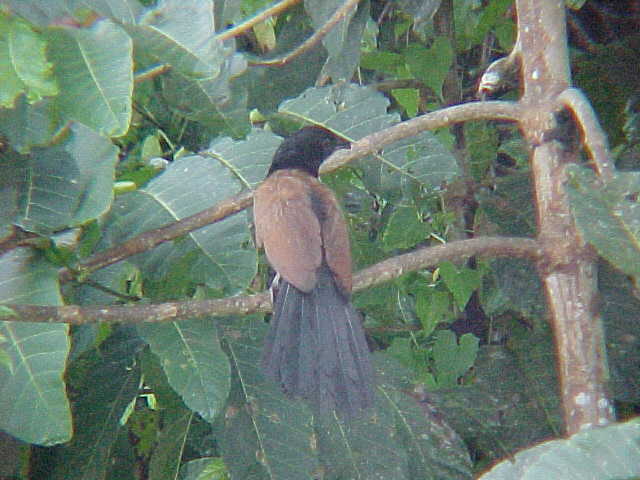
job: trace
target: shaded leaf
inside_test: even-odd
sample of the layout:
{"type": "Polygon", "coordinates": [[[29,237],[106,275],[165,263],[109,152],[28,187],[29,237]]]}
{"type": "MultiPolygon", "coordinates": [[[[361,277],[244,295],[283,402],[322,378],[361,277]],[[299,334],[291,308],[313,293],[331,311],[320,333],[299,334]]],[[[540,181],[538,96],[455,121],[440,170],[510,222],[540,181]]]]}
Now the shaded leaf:
{"type": "Polygon", "coordinates": [[[56,452],[55,465],[50,478],[54,480],[71,478],[78,479],[94,479],[103,478],[110,464],[109,459],[116,444],[123,414],[136,395],[140,384],[140,368],[136,361],[136,354],[143,345],[132,328],[121,327],[99,347],[99,351],[90,352],[72,365],[70,373],[70,382],[74,387],[73,404],[74,424],[75,430],[73,440],[56,452]]]}
{"type": "Polygon", "coordinates": [[[60,27],[49,29],[48,34],[50,59],[54,64],[55,75],[62,93],[56,97],[56,105],[65,119],[77,121],[106,136],[121,136],[128,130],[131,118],[131,109],[133,86],[133,73],[132,42],[130,36],[117,25],[108,20],[102,20],[89,29],[64,28],[60,27]],[[111,48],[103,48],[107,45],[111,48]]]}
{"type": "Polygon", "coordinates": [[[437,376],[437,382],[440,387],[448,387],[455,386],[459,377],[463,376],[474,364],[478,350],[479,339],[472,334],[466,333],[456,340],[456,334],[450,330],[440,330],[437,334],[437,338],[432,350],[437,376]]]}
{"type": "Polygon", "coordinates": [[[406,62],[411,72],[415,78],[422,82],[433,90],[437,97],[442,98],[442,88],[443,84],[453,60],[453,50],[450,41],[447,37],[436,37],[432,45],[428,48],[418,44],[412,44],[408,46],[405,55],[406,62]]]}
{"type": "Polygon", "coordinates": [[[482,276],[482,272],[476,269],[472,269],[465,266],[458,267],[449,261],[445,261],[440,264],[439,271],[447,287],[452,294],[459,309],[463,310],[472,294],[476,290],[481,287],[482,276]]]}
{"type": "MultiPolygon", "coordinates": [[[[51,445],[69,440],[72,434],[71,417],[63,379],[66,358],[69,351],[68,324],[45,324],[18,322],[0,322],[0,336],[7,340],[0,346],[8,355],[13,369],[0,368],[0,428],[25,442],[46,445],[51,445]]],[[[58,288],[57,269],[31,250],[19,248],[0,257],[0,301],[10,303],[60,305],[62,301],[58,288]]]]}
{"type": "Polygon", "coordinates": [[[34,148],[28,157],[18,156],[8,153],[0,158],[1,186],[0,194],[6,209],[4,215],[11,213],[14,222],[26,230],[46,234],[71,226],[77,226],[104,213],[109,207],[113,197],[113,180],[115,164],[117,159],[117,148],[109,141],[81,125],[75,125],[72,129],[73,134],[65,143],[45,149],[34,148]]]}
{"type": "MultiPolygon", "coordinates": [[[[181,158],[173,162],[162,174],[151,181],[146,188],[119,196],[105,228],[105,237],[110,244],[119,243],[132,236],[192,215],[229,197],[263,176],[279,141],[275,135],[268,133],[254,133],[245,141],[237,142],[221,139],[213,143],[209,149],[209,158],[195,155],[181,158]],[[250,151],[262,151],[261,156],[251,158],[250,151]]],[[[214,288],[226,289],[231,293],[246,287],[254,276],[257,268],[257,255],[255,249],[248,245],[250,238],[245,215],[234,215],[222,221],[192,232],[179,241],[164,244],[132,259],[148,277],[160,283],[161,295],[175,297],[179,290],[175,287],[187,290],[192,283],[206,284],[214,288]],[[173,285],[166,285],[167,277],[170,272],[173,285]]]]}
{"type": "Polygon", "coordinates": [[[563,478],[604,480],[609,479],[630,479],[640,477],[640,421],[636,419],[622,424],[615,424],[602,428],[591,428],[574,435],[567,439],[549,441],[517,453],[514,458],[507,459],[495,466],[480,478],[484,480],[494,480],[519,478],[525,480],[557,477],[560,471],[563,478]]]}
{"type": "Polygon", "coordinates": [[[216,325],[212,319],[192,319],[179,322],[141,325],[137,327],[143,339],[149,343],[152,352],[158,356],[170,384],[180,395],[187,406],[210,422],[218,415],[227,398],[229,390],[230,367],[227,357],[221,349],[217,334],[216,325]]]}
{"type": "Polygon", "coordinates": [[[640,278],[640,204],[637,200],[637,196],[640,192],[640,172],[618,172],[608,184],[601,188],[592,171],[586,168],[575,165],[567,170],[572,180],[566,185],[577,225],[585,237],[605,259],[625,273],[640,278]]]}
{"type": "Polygon", "coordinates": [[[27,154],[32,146],[42,146],[49,143],[60,126],[57,117],[53,109],[53,103],[49,98],[34,104],[28,104],[26,97],[22,95],[17,100],[14,109],[0,109],[0,132],[7,137],[13,149],[22,154],[27,154]]]}
{"type": "Polygon", "coordinates": [[[398,207],[391,215],[385,229],[383,236],[383,243],[384,247],[387,251],[397,249],[405,249],[413,247],[420,242],[425,241],[430,232],[429,226],[421,220],[419,213],[416,207],[398,207]]]}
{"type": "Polygon", "coordinates": [[[58,94],[58,89],[55,79],[51,74],[51,65],[45,57],[46,42],[23,21],[17,18],[9,18],[0,12],[0,77],[2,81],[0,85],[0,107],[13,108],[15,100],[20,94],[25,94],[29,103],[37,102],[45,96],[52,96],[58,94]]]}

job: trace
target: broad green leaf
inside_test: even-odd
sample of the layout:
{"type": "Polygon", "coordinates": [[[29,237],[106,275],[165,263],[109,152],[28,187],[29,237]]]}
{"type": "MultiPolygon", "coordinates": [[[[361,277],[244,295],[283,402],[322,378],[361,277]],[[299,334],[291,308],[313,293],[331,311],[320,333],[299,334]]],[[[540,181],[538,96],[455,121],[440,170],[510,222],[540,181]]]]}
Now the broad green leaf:
{"type": "Polygon", "coordinates": [[[72,394],[74,425],[74,435],[72,441],[55,452],[55,456],[51,460],[51,480],[60,480],[72,478],[85,480],[103,478],[110,465],[110,459],[117,440],[123,415],[138,393],[141,379],[139,365],[136,360],[136,355],[143,345],[135,334],[135,329],[128,327],[120,327],[97,350],[84,355],[72,364],[68,373],[72,394]]]}
{"type": "Polygon", "coordinates": [[[416,312],[422,325],[424,335],[429,335],[434,331],[438,324],[453,320],[454,316],[453,301],[450,293],[433,287],[422,288],[417,291],[416,308],[416,312]]]}
{"type": "Polygon", "coordinates": [[[21,95],[16,102],[15,109],[0,109],[0,131],[7,138],[13,149],[22,154],[28,154],[32,146],[43,146],[49,143],[60,126],[58,118],[53,109],[53,101],[48,98],[34,104],[29,104],[25,96],[21,95]]]}
{"type": "Polygon", "coordinates": [[[398,0],[398,7],[413,17],[414,24],[420,24],[429,21],[433,16],[439,7],[442,0],[398,0]]]}
{"type": "Polygon", "coordinates": [[[594,246],[600,255],[626,274],[640,279],[640,204],[637,200],[637,196],[640,191],[640,172],[618,172],[613,179],[603,187],[599,186],[592,171],[584,167],[574,166],[569,168],[570,181],[567,185],[572,210],[577,224],[586,240],[594,246]]]}
{"type": "MultiPolygon", "coordinates": [[[[390,200],[397,199],[404,194],[413,194],[416,188],[428,190],[438,189],[445,182],[449,181],[458,174],[458,168],[454,157],[430,132],[423,132],[417,136],[399,141],[385,147],[382,157],[366,158],[358,162],[359,167],[363,169],[365,187],[381,195],[390,200]]],[[[369,88],[352,85],[347,85],[340,87],[310,88],[297,98],[284,102],[278,111],[296,119],[324,126],[339,133],[349,139],[356,140],[375,132],[391,126],[399,121],[399,115],[386,113],[389,102],[383,95],[369,88]]]]}
{"type": "Polygon", "coordinates": [[[439,271],[447,287],[452,293],[457,305],[460,310],[464,309],[472,293],[481,286],[482,276],[482,272],[476,269],[472,269],[465,266],[457,267],[452,263],[447,261],[440,264],[439,271]]]}
{"type": "Polygon", "coordinates": [[[408,249],[427,239],[430,232],[429,225],[421,220],[417,207],[398,207],[391,215],[383,233],[383,243],[385,250],[389,251],[397,249],[408,249]]]}
{"type": "Polygon", "coordinates": [[[180,480],[228,480],[228,471],[221,458],[217,457],[207,457],[189,461],[183,464],[180,470],[180,480]]]}
{"type": "Polygon", "coordinates": [[[374,361],[379,377],[379,396],[382,407],[393,413],[395,423],[394,432],[388,442],[389,444],[397,442],[408,452],[409,479],[426,478],[468,479],[472,478],[472,464],[467,447],[457,433],[432,406],[426,408],[405,393],[410,386],[408,382],[408,372],[394,361],[381,354],[374,354],[374,361]]]}
{"type": "Polygon", "coordinates": [[[167,102],[177,110],[182,116],[208,126],[220,133],[238,138],[245,135],[250,127],[247,109],[247,96],[242,87],[238,87],[231,83],[233,78],[242,73],[246,68],[246,63],[238,54],[228,58],[216,77],[204,79],[194,79],[177,72],[169,72],[162,76],[163,93],[167,102]]]}
{"type": "Polygon", "coordinates": [[[77,121],[105,136],[121,136],[128,130],[131,118],[133,83],[133,73],[132,42],[129,36],[121,27],[108,20],[102,20],[90,29],[81,29],[56,27],[49,30],[47,36],[50,45],[49,52],[61,93],[56,99],[56,105],[64,118],[77,121]]]}
{"type": "Polygon", "coordinates": [[[76,226],[101,215],[109,208],[113,197],[113,180],[115,165],[117,158],[117,148],[105,138],[101,137],[82,125],[74,125],[72,129],[72,135],[62,144],[47,148],[34,148],[29,156],[19,156],[8,153],[0,158],[0,184],[2,188],[0,194],[6,209],[2,216],[10,214],[12,221],[29,231],[46,234],[71,226],[76,226]]]}
{"type": "Polygon", "coordinates": [[[414,118],[417,114],[419,105],[420,97],[420,93],[418,89],[412,88],[402,88],[400,89],[393,89],[391,92],[395,99],[405,111],[409,118],[414,118]]]}
{"type": "Polygon", "coordinates": [[[535,266],[527,260],[515,258],[498,258],[491,261],[491,267],[483,279],[483,287],[480,292],[483,307],[488,315],[502,314],[507,311],[515,311],[529,318],[540,318],[544,315],[546,302],[544,298],[544,294],[539,276],[535,266]]]}
{"type": "MultiPolygon", "coordinates": [[[[144,189],[119,196],[105,227],[104,237],[109,245],[121,242],[132,236],[186,217],[214,205],[263,178],[270,160],[280,140],[275,135],[265,132],[253,132],[246,141],[234,142],[228,139],[219,139],[210,146],[205,157],[193,155],[175,160],[160,176],[153,179],[144,189]]],[[[158,283],[160,298],[175,298],[182,290],[184,294],[195,284],[204,284],[233,293],[246,288],[254,276],[257,268],[257,255],[255,249],[248,245],[250,239],[246,215],[239,214],[192,232],[179,241],[163,244],[132,259],[146,277],[158,283]]]]}
{"type": "Polygon", "coordinates": [[[496,224],[504,234],[515,236],[534,236],[536,231],[536,218],[533,204],[531,200],[533,193],[529,171],[522,171],[508,176],[496,179],[495,188],[490,193],[487,188],[479,192],[476,196],[481,208],[487,215],[490,221],[496,224]]]}
{"type": "MultiPolygon", "coordinates": [[[[69,347],[68,326],[64,324],[46,324],[0,321],[0,337],[7,339],[0,347],[8,354],[12,369],[0,368],[0,429],[25,442],[43,445],[51,445],[68,441],[72,434],[71,417],[63,379],[69,347]]],[[[61,305],[62,301],[58,288],[57,269],[44,260],[42,256],[27,249],[20,248],[9,252],[0,257],[0,301],[8,303],[61,305]]]]}
{"type": "Polygon", "coordinates": [[[453,50],[449,39],[445,37],[436,37],[432,45],[428,48],[418,44],[412,44],[408,46],[405,52],[405,60],[411,72],[415,78],[422,82],[433,90],[437,97],[442,98],[442,86],[451,66],[453,59],[453,50]]]}
{"type": "Polygon", "coordinates": [[[633,280],[608,264],[601,262],[598,271],[600,302],[600,312],[605,328],[607,351],[607,359],[610,375],[610,384],[614,399],[631,404],[640,402],[640,377],[638,373],[640,369],[640,337],[637,333],[638,324],[637,320],[640,316],[640,300],[636,294],[638,286],[633,280]]]}
{"type": "Polygon", "coordinates": [[[123,26],[133,39],[138,49],[162,64],[169,64],[181,74],[203,79],[217,77],[226,57],[224,45],[215,39],[215,35],[213,2],[209,0],[160,0],[156,5],[146,10],[135,25],[128,24],[123,26]]]}
{"type": "Polygon", "coordinates": [[[379,71],[391,75],[396,76],[404,68],[405,60],[403,55],[396,53],[377,50],[364,54],[361,60],[360,65],[362,68],[379,71]]]}
{"type": "Polygon", "coordinates": [[[58,87],[55,80],[51,74],[51,65],[45,57],[46,42],[23,21],[16,17],[10,18],[0,12],[0,79],[0,107],[13,108],[17,96],[24,93],[29,103],[37,102],[45,96],[52,96],[58,94],[58,87]]]}
{"type": "Polygon", "coordinates": [[[468,333],[461,336],[458,343],[456,335],[452,330],[440,330],[437,335],[437,338],[432,350],[437,376],[437,381],[440,387],[451,387],[456,385],[458,378],[464,375],[474,364],[478,350],[479,339],[472,334],[468,333]]]}
{"type": "Polygon", "coordinates": [[[246,318],[241,328],[230,326],[226,328],[225,337],[234,371],[234,388],[241,389],[238,393],[240,403],[236,408],[230,409],[227,415],[225,432],[222,438],[222,449],[225,462],[234,478],[249,471],[257,472],[264,469],[267,478],[276,479],[310,478],[320,466],[317,449],[314,445],[315,435],[312,426],[312,416],[308,407],[301,401],[292,401],[286,398],[274,383],[263,378],[259,370],[260,351],[266,327],[262,322],[253,320],[249,326],[246,318]],[[245,458],[240,457],[239,452],[244,452],[245,458]]]}
{"type": "Polygon", "coordinates": [[[615,424],[605,427],[587,429],[567,439],[554,440],[540,444],[517,453],[513,458],[506,459],[481,476],[482,480],[504,480],[516,478],[526,480],[557,478],[561,471],[562,478],[606,480],[639,478],[640,474],[640,420],[636,419],[625,423],[615,424]]]}
{"type": "Polygon", "coordinates": [[[205,420],[212,422],[222,409],[229,392],[230,369],[227,357],[221,349],[215,322],[211,319],[192,319],[179,322],[139,325],[138,331],[142,337],[150,346],[153,353],[158,356],[170,384],[190,409],[200,414],[205,420]]]}
{"type": "MultiPolygon", "coordinates": [[[[465,441],[473,444],[475,449],[490,461],[509,456],[518,450],[553,435],[556,424],[551,419],[561,413],[545,411],[547,400],[557,395],[555,391],[542,392],[545,396],[544,400],[528,396],[536,391],[526,388],[529,380],[520,367],[514,354],[502,346],[483,346],[479,348],[473,371],[474,375],[473,383],[468,386],[429,391],[429,402],[442,413],[445,419],[465,441]]],[[[548,364],[545,360],[544,368],[537,373],[548,376],[548,364]]],[[[535,369],[531,369],[531,375],[535,375],[535,369]]]]}

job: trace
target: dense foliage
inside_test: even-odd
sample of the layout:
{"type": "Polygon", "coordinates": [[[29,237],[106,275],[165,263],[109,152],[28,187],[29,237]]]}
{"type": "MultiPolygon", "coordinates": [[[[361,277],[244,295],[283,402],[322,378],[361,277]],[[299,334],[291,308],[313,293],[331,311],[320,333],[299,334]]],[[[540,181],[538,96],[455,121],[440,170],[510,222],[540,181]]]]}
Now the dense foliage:
{"type": "MultiPolygon", "coordinates": [[[[215,206],[259,184],[282,137],[307,123],[324,125],[353,142],[429,111],[475,99],[479,78],[492,60],[509,53],[516,39],[512,1],[311,0],[279,2],[288,8],[258,24],[245,23],[268,4],[263,0],[4,0],[0,6],[0,301],[5,304],[100,306],[140,306],[242,296],[262,291],[269,282],[267,265],[252,243],[249,215],[245,210],[137,253],[92,269],[96,254],[143,234],[215,206]],[[297,52],[301,44],[328,25],[334,26],[322,39],[297,52]]],[[[355,422],[313,417],[305,403],[288,399],[260,376],[257,361],[266,327],[265,314],[210,316],[177,320],[74,324],[12,321],[13,310],[0,306],[0,373],[0,477],[45,479],[293,478],[468,478],[524,447],[563,433],[551,330],[546,321],[545,300],[534,264],[524,258],[452,258],[433,269],[420,269],[355,293],[354,302],[364,316],[378,376],[375,411],[355,422]]],[[[406,138],[322,177],[340,198],[350,224],[355,271],[419,248],[483,236],[533,237],[537,234],[526,145],[513,123],[492,121],[467,123],[406,138]]],[[[580,27],[601,2],[571,2],[569,16],[574,80],[591,99],[611,141],[619,175],[604,188],[589,169],[576,165],[569,188],[577,223],[602,258],[599,267],[600,312],[605,323],[612,394],[621,420],[636,414],[640,400],[640,340],[634,327],[640,314],[636,280],[640,274],[638,195],[640,188],[638,34],[626,31],[630,19],[616,11],[621,27],[609,36],[580,27]]],[[[549,458],[528,450],[524,459],[549,473],[569,455],[576,478],[602,467],[593,456],[610,462],[598,478],[622,478],[638,469],[638,422],[633,422],[542,445],[549,458]]],[[[518,478],[507,464],[495,478],[518,478]]],[[[579,137],[566,118],[568,139],[579,137]]],[[[516,100],[513,89],[502,98],[516,100]]]]}

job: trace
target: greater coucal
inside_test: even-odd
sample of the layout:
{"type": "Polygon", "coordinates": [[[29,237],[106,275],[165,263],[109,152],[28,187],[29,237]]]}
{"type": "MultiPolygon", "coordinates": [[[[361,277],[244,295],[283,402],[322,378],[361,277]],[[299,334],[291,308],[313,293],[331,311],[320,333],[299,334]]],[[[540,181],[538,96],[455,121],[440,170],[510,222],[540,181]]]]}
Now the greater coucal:
{"type": "Polygon", "coordinates": [[[306,399],[321,412],[336,410],[342,417],[354,417],[373,403],[373,372],[360,316],[351,304],[352,272],[350,246],[346,223],[333,192],[318,180],[318,170],[322,162],[336,149],[349,144],[321,127],[305,127],[285,139],[275,154],[267,177],[254,193],[254,218],[257,247],[264,246],[268,261],[278,274],[273,286],[274,306],[270,329],[265,341],[262,359],[263,374],[279,383],[286,394],[306,399]]]}

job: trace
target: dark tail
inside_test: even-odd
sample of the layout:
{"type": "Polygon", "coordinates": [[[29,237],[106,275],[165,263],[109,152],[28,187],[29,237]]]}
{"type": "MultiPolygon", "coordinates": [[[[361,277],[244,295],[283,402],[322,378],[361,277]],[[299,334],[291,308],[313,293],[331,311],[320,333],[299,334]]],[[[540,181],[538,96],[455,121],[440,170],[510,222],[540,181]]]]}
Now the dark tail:
{"type": "Polygon", "coordinates": [[[282,279],[276,292],[270,330],[266,338],[262,361],[263,373],[278,383],[288,395],[306,399],[323,413],[335,409],[342,417],[355,417],[364,409],[373,404],[373,372],[368,348],[360,316],[348,300],[338,289],[329,270],[325,268],[319,273],[317,287],[311,293],[304,293],[282,279]]]}

